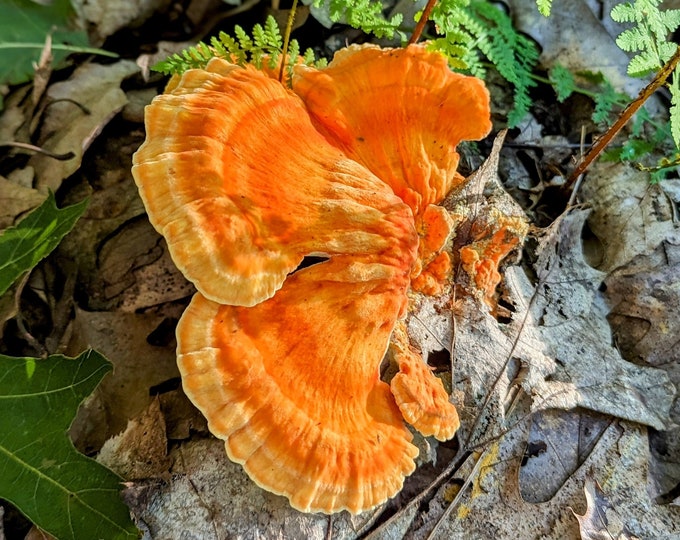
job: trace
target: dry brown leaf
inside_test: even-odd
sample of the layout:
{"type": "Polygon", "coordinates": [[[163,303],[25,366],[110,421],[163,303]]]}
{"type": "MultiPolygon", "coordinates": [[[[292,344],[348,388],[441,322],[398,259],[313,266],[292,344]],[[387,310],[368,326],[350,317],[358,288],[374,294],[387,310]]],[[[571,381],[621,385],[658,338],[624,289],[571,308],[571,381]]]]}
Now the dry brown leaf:
{"type": "Polygon", "coordinates": [[[544,503],[536,505],[523,501],[516,483],[524,454],[523,442],[527,433],[526,428],[518,428],[489,449],[482,459],[479,476],[475,480],[472,490],[450,520],[442,525],[437,538],[539,538],[547,540],[579,539],[578,523],[571,511],[584,512],[585,504],[582,489],[587,476],[594,477],[608,494],[610,500],[624,520],[624,524],[631,533],[643,538],[667,539],[676,538],[680,531],[680,508],[655,506],[644,489],[648,454],[645,428],[625,422],[616,422],[604,431],[587,459],[565,483],[553,498],[544,503]]]}
{"type": "Polygon", "coordinates": [[[137,27],[155,13],[165,10],[170,4],[170,0],[73,0],[73,6],[80,13],[89,26],[91,41],[97,45],[101,45],[105,39],[119,30],[125,28],[129,29],[137,27]]]}
{"type": "Polygon", "coordinates": [[[94,347],[114,363],[114,372],[104,380],[92,396],[81,409],[71,428],[71,435],[79,448],[90,451],[99,449],[108,438],[124,430],[129,419],[136,417],[150,404],[150,388],[179,376],[175,360],[174,346],[154,346],[148,343],[148,336],[164,321],[164,317],[120,312],[92,312],[76,309],[72,340],[68,350],[77,352],[94,347]]]}
{"type": "MultiPolygon", "coordinates": [[[[641,366],[650,365],[665,370],[676,387],[680,386],[679,356],[677,344],[680,331],[678,283],[680,279],[680,228],[677,221],[677,205],[680,198],[677,179],[656,184],[649,184],[648,175],[626,165],[598,165],[587,176],[582,190],[583,197],[592,203],[593,211],[588,221],[592,231],[602,242],[605,256],[600,266],[610,272],[605,281],[606,291],[604,296],[611,307],[608,318],[613,330],[615,342],[624,358],[641,366]]],[[[650,446],[652,450],[650,491],[661,502],[671,502],[680,480],[680,430],[676,427],[680,420],[680,410],[676,404],[671,411],[671,418],[676,425],[666,431],[650,433],[650,446]]]]}
{"type": "Polygon", "coordinates": [[[24,538],[24,540],[57,540],[53,536],[43,531],[35,526],[33,526],[28,533],[24,538]]]}
{"type": "Polygon", "coordinates": [[[586,460],[602,435],[616,420],[609,416],[601,415],[582,409],[576,409],[571,411],[553,410],[541,411],[532,415],[531,426],[528,436],[519,477],[519,485],[521,496],[526,502],[541,503],[549,501],[586,460]]]}
{"type": "Polygon", "coordinates": [[[101,288],[97,291],[92,291],[107,308],[133,312],[139,309],[181,299],[189,296],[194,292],[194,288],[177,269],[169,255],[165,241],[152,227],[147,220],[137,220],[128,222],[105,240],[98,253],[98,270],[97,283],[101,288]]]}
{"type": "Polygon", "coordinates": [[[36,190],[20,185],[0,176],[0,231],[15,224],[20,217],[30,210],[36,207],[45,199],[45,195],[40,193],[36,190]]]}
{"type": "Polygon", "coordinates": [[[617,345],[625,357],[633,361],[660,367],[680,362],[680,312],[678,308],[680,304],[680,245],[664,241],[652,253],[637,257],[628,264],[619,268],[610,274],[605,281],[606,287],[606,296],[612,307],[608,318],[613,327],[617,345]]]}
{"type": "MultiPolygon", "coordinates": [[[[551,408],[570,409],[579,406],[663,429],[669,424],[668,416],[675,390],[663,371],[626,362],[612,345],[611,332],[606,319],[606,312],[598,288],[605,275],[586,264],[582,254],[581,233],[588,211],[573,210],[560,218],[546,233],[541,243],[538,263],[539,288],[527,313],[522,308],[516,315],[517,319],[526,318],[519,341],[520,351],[524,353],[529,369],[522,386],[534,399],[533,410],[551,408]],[[545,355],[541,361],[535,354],[540,350],[545,355]]],[[[531,288],[524,273],[513,267],[508,273],[508,281],[518,297],[531,298],[531,288]]]]}
{"type": "MultiPolygon", "coordinates": [[[[511,324],[500,325],[485,309],[469,298],[459,299],[454,309],[463,315],[456,322],[454,358],[456,389],[464,391],[466,402],[461,412],[463,429],[467,436],[480,437],[471,430],[486,426],[486,436],[504,430],[504,406],[514,379],[521,373],[521,383],[525,391],[533,397],[533,410],[553,408],[570,409],[578,406],[647,424],[662,430],[666,424],[674,390],[665,373],[624,361],[613,346],[601,295],[597,290],[605,275],[585,264],[581,247],[581,231],[588,212],[574,211],[561,218],[544,236],[537,265],[540,282],[537,295],[523,270],[517,267],[508,268],[506,279],[515,312],[511,324]],[[497,378],[496,386],[484,410],[480,410],[497,378]]],[[[409,328],[424,351],[430,351],[446,347],[452,340],[441,306],[429,305],[430,316],[419,315],[411,321],[409,328]]]]}
{"type": "Polygon", "coordinates": [[[589,474],[585,479],[584,491],[587,503],[585,515],[574,514],[579,523],[582,540],[638,540],[637,536],[630,534],[625,525],[625,521],[608,499],[596,481],[589,474]]]}
{"type": "Polygon", "coordinates": [[[122,60],[110,65],[85,64],[77,68],[69,80],[53,84],[48,88],[47,95],[51,101],[62,100],[47,107],[41,131],[39,145],[51,152],[58,154],[74,153],[76,157],[65,161],[57,161],[44,155],[39,154],[32,157],[28,163],[36,170],[36,187],[42,191],[49,189],[56,190],[63,180],[78,170],[84,152],[113,116],[127,103],[127,98],[119,86],[122,80],[138,71],[138,67],[131,61],[122,60]],[[72,102],[63,100],[75,100],[81,107],[72,102]],[[87,112],[80,108],[84,106],[87,112]]]}
{"type": "Polygon", "coordinates": [[[680,231],[674,213],[674,205],[671,194],[665,192],[665,183],[650,184],[648,173],[636,169],[627,164],[596,163],[589,171],[581,189],[581,198],[592,207],[592,212],[588,219],[588,224],[594,235],[599,238],[603,246],[603,260],[599,261],[598,268],[605,272],[610,272],[627,263],[636,256],[651,254],[663,240],[675,244],[680,244],[680,231]]]}
{"type": "Polygon", "coordinates": [[[137,417],[129,421],[125,431],[107,440],[102,447],[97,457],[97,461],[108,467],[127,480],[146,479],[163,476],[168,471],[170,463],[167,453],[167,441],[165,420],[161,410],[159,399],[153,399],[145,411],[137,417]]]}
{"type": "Polygon", "coordinates": [[[207,426],[207,422],[203,416],[191,403],[181,389],[178,389],[163,393],[159,397],[166,427],[168,440],[183,440],[188,439],[193,432],[202,435],[208,436],[209,432],[207,426]]]}
{"type": "MultiPolygon", "coordinates": [[[[606,296],[612,307],[608,318],[613,328],[614,336],[623,356],[629,360],[644,365],[650,365],[666,370],[675,386],[680,388],[680,350],[679,346],[680,332],[680,288],[680,245],[663,242],[651,254],[638,256],[629,263],[612,272],[606,279],[606,296]]],[[[652,434],[650,443],[652,451],[652,486],[649,490],[661,500],[668,502],[680,483],[680,427],[680,406],[676,404],[670,413],[675,425],[669,430],[652,434]]]]}
{"type": "Polygon", "coordinates": [[[31,88],[27,85],[17,89],[5,98],[3,104],[3,109],[0,113],[0,142],[14,141],[29,142],[29,125],[33,109],[32,105],[27,97],[31,88]]]}
{"type": "Polygon", "coordinates": [[[550,68],[557,62],[573,71],[602,72],[617,90],[636,95],[645,84],[643,80],[630,78],[626,74],[629,57],[615,44],[615,38],[611,36],[600,20],[593,13],[585,0],[566,0],[552,3],[551,17],[545,17],[539,13],[533,0],[509,0],[516,28],[534,38],[541,46],[540,60],[543,66],[550,68]]]}
{"type": "MultiPolygon", "coordinates": [[[[96,190],[90,194],[90,204],[77,226],[59,247],[60,256],[78,263],[80,284],[86,292],[87,303],[84,307],[91,310],[121,310],[132,312],[175,301],[190,295],[194,288],[185,280],[170,259],[165,242],[146,221],[138,218],[143,215],[143,207],[134,184],[129,180],[129,172],[118,167],[110,168],[110,160],[115,159],[126,160],[126,146],[122,145],[116,158],[115,149],[109,148],[97,160],[93,171],[87,171],[87,177],[97,177],[96,190]]],[[[83,198],[81,193],[74,198],[83,198]]]]}

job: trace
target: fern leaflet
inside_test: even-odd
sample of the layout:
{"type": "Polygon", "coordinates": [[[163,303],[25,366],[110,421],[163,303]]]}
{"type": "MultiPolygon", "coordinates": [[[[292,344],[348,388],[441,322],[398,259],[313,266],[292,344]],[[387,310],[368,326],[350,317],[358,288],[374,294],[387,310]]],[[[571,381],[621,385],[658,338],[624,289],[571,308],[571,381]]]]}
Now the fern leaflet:
{"type": "Polygon", "coordinates": [[[671,134],[676,146],[680,148],[680,74],[676,67],[670,87],[671,94],[670,123],[671,134]]]}
{"type": "Polygon", "coordinates": [[[536,0],[536,4],[539,11],[543,16],[548,17],[550,16],[552,5],[552,0],[536,0]]]}
{"type": "Polygon", "coordinates": [[[379,0],[313,0],[313,6],[318,7],[325,5],[328,9],[329,17],[334,22],[340,22],[361,30],[368,34],[372,34],[379,38],[392,38],[398,30],[403,18],[401,14],[394,15],[391,19],[387,19],[382,15],[383,5],[379,0]]]}
{"type": "MultiPolygon", "coordinates": [[[[190,69],[203,69],[212,58],[221,58],[240,65],[251,64],[260,69],[264,68],[263,64],[266,60],[268,69],[273,69],[278,63],[282,53],[283,41],[278,25],[273,17],[269,16],[264,25],[256,24],[253,28],[251,35],[238,25],[234,27],[234,37],[222,31],[216,36],[212,37],[209,45],[203,42],[171,56],[155,65],[152,69],[167,75],[174,74],[180,74],[190,69]]],[[[291,40],[286,61],[289,69],[288,76],[294,64],[298,61],[300,48],[297,40],[291,40]]],[[[303,60],[306,64],[321,66],[325,65],[325,59],[316,60],[313,50],[309,49],[304,53],[303,60]]]]}
{"type": "Polygon", "coordinates": [[[563,103],[577,88],[574,76],[567,68],[559,64],[555,64],[549,71],[549,80],[553,87],[556,93],[558,102],[563,103]]]}
{"type": "Polygon", "coordinates": [[[611,16],[614,21],[624,23],[633,23],[635,26],[622,32],[617,38],[616,42],[619,47],[625,51],[639,53],[631,59],[628,68],[628,73],[632,76],[642,76],[660,69],[673,55],[677,46],[673,43],[667,41],[668,34],[675,31],[680,25],[680,10],[674,9],[660,11],[658,7],[662,0],[636,0],[632,3],[628,2],[616,5],[611,12],[611,16]]]}

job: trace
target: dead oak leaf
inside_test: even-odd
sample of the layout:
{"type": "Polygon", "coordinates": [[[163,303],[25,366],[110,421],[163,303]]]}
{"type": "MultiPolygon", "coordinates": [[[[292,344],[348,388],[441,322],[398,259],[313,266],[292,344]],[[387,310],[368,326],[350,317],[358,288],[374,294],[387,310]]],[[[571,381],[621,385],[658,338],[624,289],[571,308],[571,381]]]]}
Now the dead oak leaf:
{"type": "MultiPolygon", "coordinates": [[[[543,350],[541,363],[528,362],[529,373],[523,384],[524,388],[534,398],[534,410],[554,407],[568,409],[579,406],[663,429],[667,426],[674,393],[674,388],[664,371],[636,365],[624,360],[613,345],[605,309],[598,288],[605,275],[588,266],[583,257],[581,242],[581,231],[588,214],[586,210],[573,210],[563,216],[547,231],[541,243],[537,265],[538,283],[535,296],[531,291],[527,278],[519,269],[513,268],[508,271],[509,283],[527,298],[533,298],[527,309],[526,318],[531,328],[525,328],[518,341],[528,354],[530,350],[543,350]]],[[[518,312],[516,319],[521,321],[525,314],[518,312]]]]}

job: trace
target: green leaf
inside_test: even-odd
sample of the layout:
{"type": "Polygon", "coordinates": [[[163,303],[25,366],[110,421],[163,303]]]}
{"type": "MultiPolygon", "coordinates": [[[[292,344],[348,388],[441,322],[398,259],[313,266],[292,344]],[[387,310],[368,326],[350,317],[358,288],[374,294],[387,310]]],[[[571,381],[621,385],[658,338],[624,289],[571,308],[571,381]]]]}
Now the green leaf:
{"type": "Polygon", "coordinates": [[[565,67],[557,63],[549,70],[549,78],[557,95],[558,102],[563,103],[577,88],[577,86],[573,74],[565,67]]]}
{"type": "Polygon", "coordinates": [[[97,352],[88,351],[73,359],[58,355],[46,359],[16,358],[0,355],[0,497],[11,502],[39,527],[60,540],[105,539],[131,539],[139,537],[119,494],[121,478],[95,461],[77,452],[67,435],[67,431],[75,416],[79,405],[91,393],[111,367],[110,363],[97,352]]]}
{"type": "Polygon", "coordinates": [[[45,201],[15,226],[7,229],[0,236],[0,295],[4,294],[14,282],[25,272],[32,268],[52,251],[72,228],[83,213],[87,205],[87,200],[62,209],[57,209],[54,196],[51,192],[45,201]]]}
{"type": "Polygon", "coordinates": [[[69,0],[55,0],[42,4],[29,0],[0,0],[0,83],[17,84],[31,80],[34,73],[33,63],[38,63],[48,33],[52,34],[52,43],[53,65],[58,66],[70,52],[84,52],[118,56],[101,50],[88,47],[87,33],[81,29],[76,29],[72,23],[76,16],[69,0]]]}

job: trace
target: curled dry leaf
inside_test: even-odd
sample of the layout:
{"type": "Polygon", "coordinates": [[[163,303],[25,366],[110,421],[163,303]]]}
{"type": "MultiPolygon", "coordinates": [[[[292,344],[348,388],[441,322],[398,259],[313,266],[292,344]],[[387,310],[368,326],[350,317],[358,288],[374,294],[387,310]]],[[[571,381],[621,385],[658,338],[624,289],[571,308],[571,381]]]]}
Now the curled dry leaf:
{"type": "Polygon", "coordinates": [[[617,510],[611,503],[596,480],[588,474],[585,479],[584,489],[587,505],[585,513],[581,515],[573,512],[578,521],[582,540],[609,540],[613,539],[622,540],[638,540],[638,537],[630,533],[625,525],[625,521],[617,510]]]}
{"type": "MultiPolygon", "coordinates": [[[[680,316],[678,309],[680,302],[680,290],[678,286],[680,271],[680,244],[669,235],[668,240],[661,243],[652,253],[640,255],[611,273],[606,280],[606,297],[612,307],[608,316],[617,346],[625,358],[634,363],[653,366],[665,370],[676,388],[680,388],[680,350],[678,343],[680,332],[680,316]]],[[[670,415],[675,425],[664,431],[650,434],[650,447],[652,451],[652,486],[649,490],[663,501],[673,499],[680,477],[680,407],[676,401],[670,415]]]]}
{"type": "Polygon", "coordinates": [[[482,138],[490,129],[488,94],[480,80],[451,73],[443,57],[418,45],[398,50],[353,46],[339,52],[324,71],[298,65],[292,79],[292,91],[250,66],[240,67],[215,58],[202,70],[189,70],[147,108],[147,140],[134,157],[133,173],[153,225],[166,237],[174,261],[199,291],[182,317],[178,329],[178,359],[186,393],[207,417],[211,431],[226,442],[227,453],[263,488],[286,496],[297,510],[332,513],[345,509],[355,513],[378,505],[400,490],[405,476],[414,471],[417,451],[404,424],[404,414],[420,429],[446,439],[455,433],[455,412],[437,378],[430,373],[403,338],[400,350],[409,357],[397,379],[399,388],[433,401],[421,403],[426,417],[443,419],[449,426],[436,426],[403,398],[401,412],[388,385],[379,379],[379,367],[396,323],[407,313],[410,281],[426,270],[441,278],[447,264],[438,255],[450,232],[450,222],[442,211],[431,208],[462,182],[455,147],[461,140],[482,138]],[[325,261],[298,269],[305,257],[322,255],[325,261]]]}
{"type": "Polygon", "coordinates": [[[78,351],[89,347],[97,349],[114,360],[114,373],[106,378],[90,399],[83,405],[70,429],[70,433],[78,448],[89,453],[100,448],[108,438],[124,430],[129,419],[138,417],[151,403],[150,388],[178,376],[173,347],[152,346],[147,338],[163,322],[163,317],[148,314],[117,312],[92,312],[76,309],[73,332],[67,349],[78,351]]]}
{"type": "MultiPolygon", "coordinates": [[[[672,540],[680,533],[679,509],[668,506],[656,505],[649,497],[645,488],[649,452],[646,431],[643,426],[622,421],[614,422],[603,432],[581,464],[559,489],[550,500],[540,504],[533,504],[522,500],[517,482],[525,453],[526,424],[520,425],[496,443],[492,443],[483,457],[479,472],[473,479],[472,489],[464,495],[460,505],[441,526],[437,538],[541,538],[547,540],[579,539],[579,524],[573,513],[584,514],[586,509],[583,487],[587,477],[594,478],[602,487],[621,519],[620,530],[612,527],[613,539],[624,530],[632,537],[672,540]]],[[[418,515],[418,522],[431,522],[429,514],[434,508],[418,515]]],[[[453,478],[459,483],[467,479],[457,472],[453,478]]]]}

